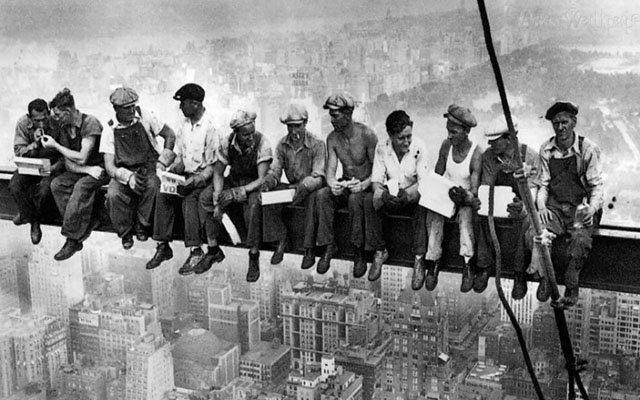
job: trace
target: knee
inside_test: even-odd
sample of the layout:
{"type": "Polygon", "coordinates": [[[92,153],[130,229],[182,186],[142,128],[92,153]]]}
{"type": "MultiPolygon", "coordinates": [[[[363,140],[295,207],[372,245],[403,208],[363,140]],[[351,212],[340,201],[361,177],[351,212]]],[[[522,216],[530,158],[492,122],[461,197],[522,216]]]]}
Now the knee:
{"type": "Polygon", "coordinates": [[[348,205],[349,209],[353,209],[358,208],[363,204],[363,201],[364,197],[362,193],[351,193],[348,198],[348,205]]]}
{"type": "Polygon", "coordinates": [[[56,178],[52,180],[50,187],[52,193],[54,194],[59,193],[62,191],[62,187],[61,180],[57,178],[56,178]]]}
{"type": "Polygon", "coordinates": [[[204,190],[200,193],[198,198],[198,202],[200,206],[206,209],[213,207],[213,191],[210,185],[209,187],[204,190]]]}
{"type": "Polygon", "coordinates": [[[588,254],[592,247],[592,238],[589,232],[585,229],[579,229],[571,233],[570,246],[570,256],[573,258],[586,258],[588,254]]]}
{"type": "Polygon", "coordinates": [[[324,187],[313,193],[317,193],[316,196],[318,202],[324,203],[330,201],[330,198],[331,192],[329,187],[324,187]]]}

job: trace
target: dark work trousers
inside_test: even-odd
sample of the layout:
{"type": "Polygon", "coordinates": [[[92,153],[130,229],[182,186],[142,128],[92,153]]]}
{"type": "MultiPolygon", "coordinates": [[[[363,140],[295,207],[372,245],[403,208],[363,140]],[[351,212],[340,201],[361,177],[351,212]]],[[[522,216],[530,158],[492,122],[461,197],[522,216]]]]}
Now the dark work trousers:
{"type": "Polygon", "coordinates": [[[181,201],[184,224],[184,241],[185,247],[194,247],[199,246],[206,242],[205,225],[206,214],[199,204],[199,197],[205,188],[197,188],[182,198],[178,196],[164,193],[158,193],[156,200],[155,218],[153,236],[154,240],[162,242],[171,242],[174,229],[175,215],[175,206],[181,201]]]}
{"type": "Polygon", "coordinates": [[[155,166],[146,170],[145,178],[147,187],[141,195],[136,194],[128,185],[124,185],[115,179],[111,179],[106,196],[107,205],[112,223],[119,237],[132,233],[137,222],[146,233],[151,231],[154,204],[157,193],[159,190],[160,181],[155,172],[155,166]]]}
{"type": "MultiPolygon", "coordinates": [[[[475,234],[477,241],[477,263],[476,268],[479,269],[495,268],[495,252],[493,242],[491,238],[489,226],[488,217],[482,216],[476,216],[475,221],[475,234]]],[[[507,221],[501,221],[494,219],[496,227],[503,225],[511,229],[511,237],[515,239],[514,257],[512,268],[515,273],[524,273],[526,269],[525,262],[526,235],[529,225],[528,217],[518,219],[514,218],[507,221]]]]}
{"type": "Polygon", "coordinates": [[[371,251],[382,249],[385,245],[381,238],[373,234],[374,227],[381,223],[378,219],[380,218],[373,206],[373,193],[369,190],[356,193],[352,193],[346,189],[338,196],[333,195],[329,187],[324,187],[318,191],[316,202],[316,208],[318,219],[318,224],[316,242],[318,246],[325,246],[331,244],[335,244],[334,223],[334,217],[336,209],[348,207],[349,218],[348,222],[350,229],[350,241],[356,248],[371,251]]]}
{"type": "Polygon", "coordinates": [[[51,184],[51,191],[59,211],[63,217],[63,222],[61,231],[62,235],[70,239],[81,241],[85,240],[91,233],[90,228],[93,211],[96,192],[102,185],[107,184],[110,178],[105,173],[103,179],[97,180],[89,175],[67,171],[54,178],[51,184]]]}
{"type": "MultiPolygon", "coordinates": [[[[235,202],[230,204],[221,211],[227,213],[242,238],[246,236],[245,244],[249,247],[260,247],[262,238],[262,207],[260,199],[260,193],[256,191],[248,194],[246,202],[235,202]]],[[[207,237],[210,239],[217,239],[224,228],[221,220],[215,219],[213,215],[214,208],[213,203],[213,185],[209,185],[200,195],[200,205],[206,214],[205,222],[207,237]]],[[[229,188],[225,186],[225,189],[229,188]]]]}
{"type": "Polygon", "coordinates": [[[372,218],[372,229],[366,233],[370,232],[372,236],[371,242],[383,247],[376,249],[376,250],[384,248],[383,229],[383,225],[389,215],[410,216],[413,220],[413,235],[412,252],[416,255],[424,255],[426,252],[427,237],[426,226],[426,209],[418,205],[417,201],[403,205],[396,204],[389,202],[385,203],[377,212],[378,218],[372,218]]]}
{"type": "MultiPolygon", "coordinates": [[[[287,230],[282,217],[282,213],[286,204],[275,204],[262,207],[263,219],[263,241],[268,243],[271,242],[279,242],[287,237],[287,230]]],[[[315,233],[316,225],[315,206],[318,191],[317,190],[308,194],[302,204],[305,208],[304,227],[304,248],[309,249],[314,248],[315,244],[315,233]]],[[[280,184],[275,190],[281,190],[295,187],[295,185],[290,185],[280,184]]]]}
{"type": "Polygon", "coordinates": [[[51,195],[51,186],[52,176],[39,177],[41,176],[21,175],[16,171],[11,178],[9,185],[10,192],[15,201],[22,219],[26,222],[39,222],[42,216],[43,208],[51,195]]]}

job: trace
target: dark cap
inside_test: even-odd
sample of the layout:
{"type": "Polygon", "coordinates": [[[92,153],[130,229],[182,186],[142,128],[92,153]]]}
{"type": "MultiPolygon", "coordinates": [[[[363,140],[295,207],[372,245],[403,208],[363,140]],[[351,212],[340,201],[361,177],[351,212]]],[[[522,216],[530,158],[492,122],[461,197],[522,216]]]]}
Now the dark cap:
{"type": "Polygon", "coordinates": [[[328,97],[323,106],[324,109],[336,110],[345,109],[349,109],[353,110],[355,104],[353,99],[350,95],[346,94],[335,94],[328,97]]]}
{"type": "Polygon", "coordinates": [[[460,106],[456,104],[453,104],[448,107],[447,113],[443,114],[443,116],[453,123],[464,126],[468,128],[472,128],[477,126],[477,122],[470,109],[465,107],[460,106]]]}
{"type": "Polygon", "coordinates": [[[568,112],[574,116],[578,114],[579,108],[577,105],[569,101],[558,101],[552,105],[546,112],[545,119],[550,120],[556,115],[561,112],[568,112]]]}
{"type": "Polygon", "coordinates": [[[173,97],[174,100],[182,101],[183,100],[192,100],[202,102],[205,96],[205,92],[203,88],[199,85],[194,83],[188,83],[183,86],[177,91],[173,97]]]}

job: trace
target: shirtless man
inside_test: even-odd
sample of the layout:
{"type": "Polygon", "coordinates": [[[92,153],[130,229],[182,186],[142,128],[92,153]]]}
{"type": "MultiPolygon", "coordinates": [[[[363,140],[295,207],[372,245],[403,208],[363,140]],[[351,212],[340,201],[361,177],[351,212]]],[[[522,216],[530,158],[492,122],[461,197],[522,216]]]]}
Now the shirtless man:
{"type": "Polygon", "coordinates": [[[328,109],[334,129],[327,137],[327,151],[328,155],[326,176],[327,187],[320,189],[317,198],[318,227],[316,239],[316,244],[326,248],[317,266],[317,272],[323,274],[328,271],[332,257],[337,251],[334,235],[334,213],[336,208],[340,208],[348,205],[351,234],[350,240],[356,249],[355,254],[353,275],[357,278],[362,277],[366,272],[365,251],[384,251],[384,243],[373,243],[376,236],[371,234],[374,219],[379,217],[373,208],[371,185],[371,174],[377,139],[375,133],[368,127],[352,120],[354,100],[348,95],[339,94],[330,96],[322,108],[328,109]],[[342,179],[335,176],[339,160],[343,170],[342,179]]]}
{"type": "MultiPolygon", "coordinates": [[[[472,289],[474,280],[472,264],[474,260],[474,253],[473,211],[479,207],[477,196],[480,176],[482,151],[469,138],[470,129],[477,125],[477,121],[468,108],[452,104],[443,116],[447,119],[446,127],[448,135],[441,146],[435,172],[451,180],[455,185],[449,191],[449,196],[456,205],[457,211],[455,216],[460,230],[460,255],[464,257],[464,267],[462,273],[461,292],[465,293],[472,289]]],[[[427,214],[428,248],[425,258],[427,274],[425,281],[426,290],[433,290],[437,284],[438,269],[442,252],[442,243],[444,235],[444,216],[428,210],[427,214]]]]}

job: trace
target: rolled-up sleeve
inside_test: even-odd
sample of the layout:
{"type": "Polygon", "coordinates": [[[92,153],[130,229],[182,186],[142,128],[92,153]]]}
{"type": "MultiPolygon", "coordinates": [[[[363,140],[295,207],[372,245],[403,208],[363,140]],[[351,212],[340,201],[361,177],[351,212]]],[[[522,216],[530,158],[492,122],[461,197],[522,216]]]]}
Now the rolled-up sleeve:
{"type": "Polygon", "coordinates": [[[205,167],[214,164],[217,159],[217,155],[220,144],[220,140],[218,132],[215,128],[211,127],[211,129],[207,131],[205,141],[204,155],[205,167]]]}
{"type": "Polygon", "coordinates": [[[24,116],[17,121],[15,129],[14,144],[14,152],[16,156],[21,157],[28,157],[32,155],[38,148],[38,144],[34,141],[30,140],[29,130],[28,125],[28,117],[24,116]]]}
{"type": "Polygon", "coordinates": [[[384,159],[384,144],[378,143],[376,147],[373,163],[371,177],[371,183],[375,182],[381,184],[385,184],[386,170],[384,159]]]}
{"type": "Polygon", "coordinates": [[[217,161],[223,164],[223,165],[227,165],[229,164],[228,157],[228,152],[230,144],[230,135],[226,135],[225,137],[220,140],[220,143],[218,147],[217,154],[217,161]]]}
{"type": "Polygon", "coordinates": [[[585,146],[583,153],[584,171],[586,184],[590,193],[589,203],[593,208],[598,209],[602,208],[604,201],[604,182],[602,172],[602,162],[600,149],[595,145],[585,146]]]}
{"type": "Polygon", "coordinates": [[[269,142],[266,136],[263,135],[263,136],[260,147],[258,151],[257,163],[259,164],[263,162],[271,162],[273,158],[273,151],[269,142]]]}
{"type": "Polygon", "coordinates": [[[109,129],[105,130],[101,137],[99,152],[105,154],[115,154],[113,129],[109,128],[109,129]]]}

